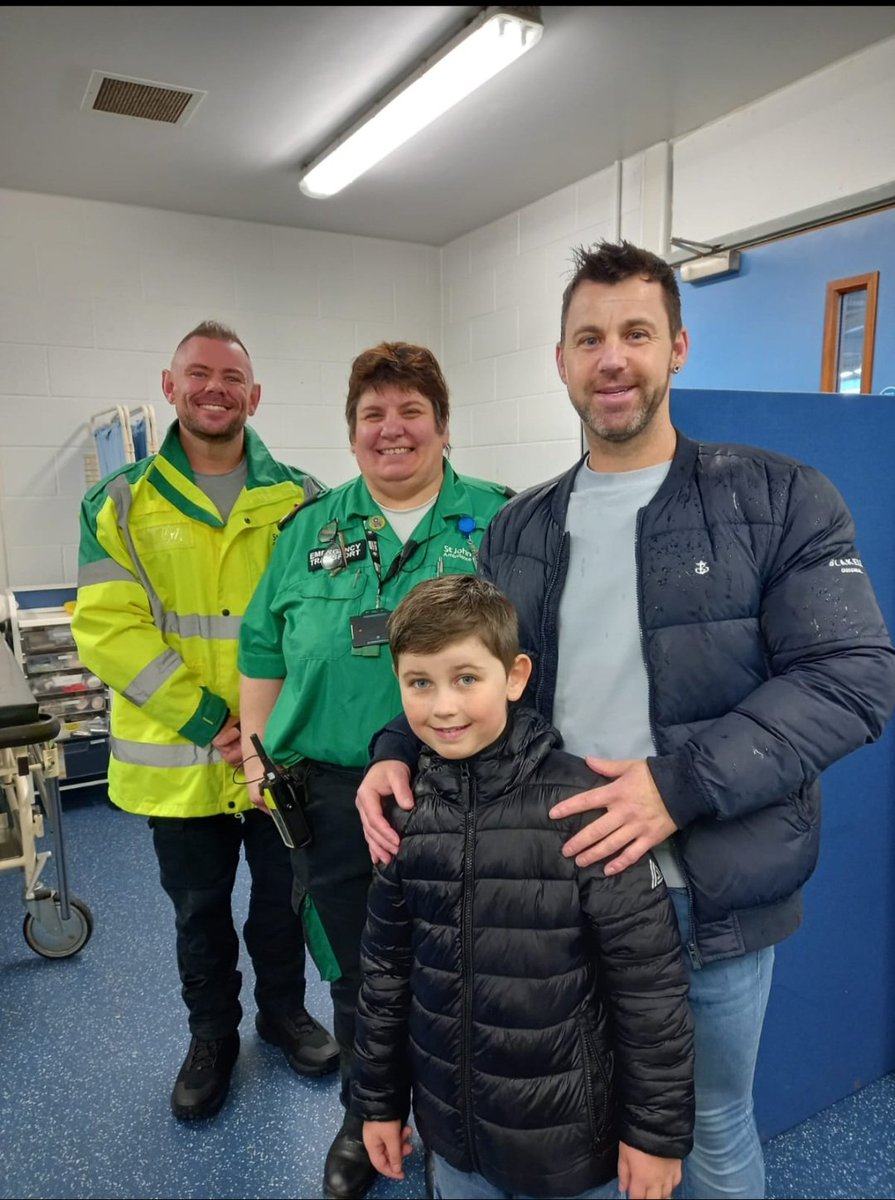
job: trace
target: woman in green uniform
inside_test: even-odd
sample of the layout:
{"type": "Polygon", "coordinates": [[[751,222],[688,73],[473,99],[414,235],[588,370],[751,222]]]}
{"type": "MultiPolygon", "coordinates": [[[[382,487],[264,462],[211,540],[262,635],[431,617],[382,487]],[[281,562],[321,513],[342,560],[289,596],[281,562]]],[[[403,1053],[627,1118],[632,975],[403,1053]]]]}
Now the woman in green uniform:
{"type": "MultiPolygon", "coordinates": [[[[448,462],[449,394],[439,363],[428,349],[404,343],[385,343],[361,353],[352,363],[346,406],[350,444],[360,469],[358,477],[305,503],[284,520],[273,556],[242,621],[240,641],[241,721],[247,776],[254,778],[252,734],[258,734],[270,759],[286,768],[304,793],[312,841],[291,854],[299,892],[311,899],[305,906],[308,940],[324,978],[331,980],[335,1034],[341,1049],[343,1124],[327,1155],[323,1187],[325,1197],[363,1196],[376,1178],[361,1140],[361,1123],[347,1110],[355,1009],[360,980],[359,951],[372,866],[355,803],[372,735],[400,711],[400,697],[387,644],[386,619],[399,600],[422,580],[447,573],[475,572],[480,541],[492,516],[512,493],[506,487],[456,474],[448,462]]],[[[249,784],[254,802],[260,803],[258,784],[249,784]]]]}

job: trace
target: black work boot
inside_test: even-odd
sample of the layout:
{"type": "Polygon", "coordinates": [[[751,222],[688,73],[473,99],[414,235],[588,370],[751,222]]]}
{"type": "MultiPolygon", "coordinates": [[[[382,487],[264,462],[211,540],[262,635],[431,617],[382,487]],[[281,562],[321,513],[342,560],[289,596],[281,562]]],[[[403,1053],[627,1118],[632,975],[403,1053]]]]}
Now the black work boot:
{"type": "Polygon", "coordinates": [[[239,1052],[239,1034],[235,1033],[219,1039],[205,1040],[193,1036],[186,1056],[178,1074],[171,1096],[171,1108],[174,1116],[181,1120],[198,1120],[214,1116],[221,1107],[228,1093],[231,1074],[239,1052]]]}
{"type": "Polygon", "coordinates": [[[340,1055],[339,1046],[326,1030],[303,1007],[293,1014],[273,1016],[258,1012],[255,1019],[256,1029],[263,1039],[283,1049],[293,1070],[302,1075],[317,1076],[329,1073],[338,1068],[340,1055]]]}
{"type": "Polygon", "coordinates": [[[378,1177],[378,1173],[371,1163],[362,1139],[362,1123],[358,1117],[347,1114],[327,1154],[324,1171],[323,1194],[326,1200],[362,1200],[378,1177]]]}

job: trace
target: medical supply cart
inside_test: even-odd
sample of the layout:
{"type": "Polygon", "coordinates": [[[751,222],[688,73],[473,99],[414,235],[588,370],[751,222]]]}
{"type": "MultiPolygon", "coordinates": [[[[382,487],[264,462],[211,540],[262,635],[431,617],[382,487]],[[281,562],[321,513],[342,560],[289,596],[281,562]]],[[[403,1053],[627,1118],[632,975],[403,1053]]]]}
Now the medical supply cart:
{"type": "Polygon", "coordinates": [[[24,877],[23,898],[26,911],[23,922],[24,940],[34,952],[46,958],[64,958],[78,953],[88,941],[94,924],[91,911],[83,901],[69,894],[58,778],[58,759],[56,738],[60,730],[59,719],[41,710],[7,641],[0,639],[0,870],[21,869],[24,877]],[[44,836],[47,823],[54,837],[54,851],[40,850],[38,844],[44,836]],[[54,859],[56,886],[51,887],[42,879],[49,860],[54,859]]]}
{"type": "Polygon", "coordinates": [[[24,673],[30,690],[43,712],[58,719],[59,782],[63,795],[72,789],[100,786],[106,782],[109,757],[109,693],[104,684],[81,663],[71,629],[71,614],[76,596],[76,587],[67,585],[13,588],[7,594],[12,649],[24,673]]]}

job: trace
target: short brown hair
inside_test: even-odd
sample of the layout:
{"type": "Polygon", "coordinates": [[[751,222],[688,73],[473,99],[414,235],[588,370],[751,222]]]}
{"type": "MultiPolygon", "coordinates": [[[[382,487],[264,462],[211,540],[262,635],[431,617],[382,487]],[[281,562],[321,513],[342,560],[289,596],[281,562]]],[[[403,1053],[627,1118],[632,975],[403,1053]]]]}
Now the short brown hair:
{"type": "Polygon", "coordinates": [[[580,246],[573,249],[573,276],[564,291],[562,300],[560,342],[564,341],[567,316],[573,295],[579,286],[585,282],[616,284],[633,277],[659,283],[662,289],[672,337],[676,337],[682,328],[681,302],[677,278],[672,267],[657,255],[624,240],[617,244],[603,241],[590,249],[580,246]]]}
{"type": "Polygon", "coordinates": [[[201,337],[239,345],[243,350],[248,358],[251,359],[249,351],[234,330],[218,321],[209,319],[202,322],[182,338],[175,349],[174,356],[193,338],[201,337]]]}
{"type": "Polygon", "coordinates": [[[398,604],[388,619],[390,647],[396,669],[401,653],[432,654],[468,637],[477,637],[508,672],[520,651],[517,613],[513,605],[495,585],[474,574],[455,574],[420,582],[398,604]]]}
{"type": "Polygon", "coordinates": [[[448,388],[438,361],[428,348],[403,342],[383,343],[362,352],[353,361],[349,379],[345,413],[352,443],[355,435],[357,409],[361,396],[369,389],[380,390],[391,384],[404,391],[417,391],[432,403],[438,433],[445,431],[449,418],[449,397],[448,388]]]}

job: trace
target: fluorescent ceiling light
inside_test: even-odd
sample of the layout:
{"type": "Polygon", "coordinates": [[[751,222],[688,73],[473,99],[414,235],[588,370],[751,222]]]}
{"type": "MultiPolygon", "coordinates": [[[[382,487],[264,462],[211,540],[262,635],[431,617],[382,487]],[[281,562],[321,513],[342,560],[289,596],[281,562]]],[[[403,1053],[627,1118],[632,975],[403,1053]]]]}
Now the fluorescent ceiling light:
{"type": "Polygon", "coordinates": [[[445,45],[307,166],[298,186],[308,197],[325,198],[339,191],[535,45],[543,32],[537,7],[515,9],[488,7],[453,39],[445,45]]]}

